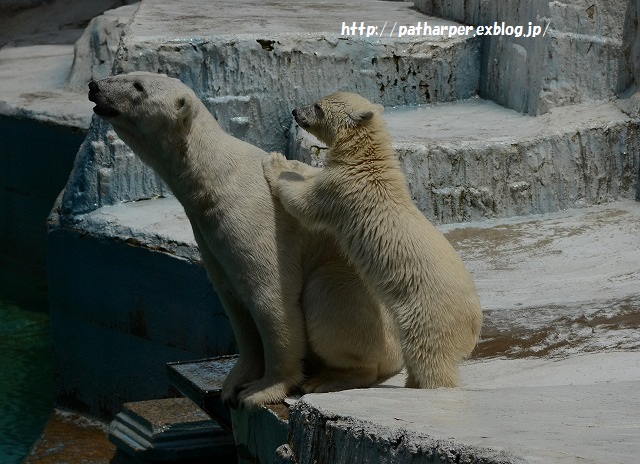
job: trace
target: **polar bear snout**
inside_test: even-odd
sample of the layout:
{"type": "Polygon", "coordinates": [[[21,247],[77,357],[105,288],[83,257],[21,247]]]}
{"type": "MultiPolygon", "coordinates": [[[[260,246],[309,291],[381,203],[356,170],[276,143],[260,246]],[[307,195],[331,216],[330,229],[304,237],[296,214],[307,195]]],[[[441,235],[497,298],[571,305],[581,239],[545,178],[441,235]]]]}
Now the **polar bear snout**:
{"type": "Polygon", "coordinates": [[[96,104],[93,109],[94,113],[103,118],[114,117],[118,115],[119,111],[112,106],[108,101],[101,89],[99,82],[93,81],[93,80],[88,83],[89,88],[88,99],[96,104]]]}
{"type": "Polygon", "coordinates": [[[299,126],[306,129],[310,127],[310,123],[309,122],[304,115],[303,112],[296,108],[292,110],[292,115],[299,126]]]}

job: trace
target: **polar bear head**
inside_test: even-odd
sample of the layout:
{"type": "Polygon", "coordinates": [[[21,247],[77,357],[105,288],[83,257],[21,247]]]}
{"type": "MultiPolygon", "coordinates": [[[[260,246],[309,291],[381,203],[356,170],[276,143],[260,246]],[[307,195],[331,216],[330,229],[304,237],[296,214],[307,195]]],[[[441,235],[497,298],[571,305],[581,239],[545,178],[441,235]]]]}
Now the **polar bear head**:
{"type": "Polygon", "coordinates": [[[337,141],[352,134],[355,128],[368,125],[378,116],[382,114],[384,108],[380,105],[374,104],[358,94],[346,92],[337,92],[320,99],[310,105],[294,109],[292,113],[298,125],[312,134],[329,146],[333,146],[337,141]]]}
{"type": "Polygon", "coordinates": [[[142,72],[136,72],[110,77],[89,83],[89,100],[95,103],[94,113],[111,124],[118,135],[144,162],[160,172],[167,166],[167,160],[161,158],[174,157],[183,150],[195,116],[200,103],[193,91],[177,79],[171,78],[165,75],[142,72]]]}

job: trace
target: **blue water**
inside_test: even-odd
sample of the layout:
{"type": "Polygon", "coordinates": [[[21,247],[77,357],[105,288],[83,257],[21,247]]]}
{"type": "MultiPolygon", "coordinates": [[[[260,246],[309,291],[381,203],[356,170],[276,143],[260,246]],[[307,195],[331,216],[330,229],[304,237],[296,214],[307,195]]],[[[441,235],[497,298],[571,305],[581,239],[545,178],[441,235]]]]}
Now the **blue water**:
{"type": "Polygon", "coordinates": [[[30,448],[40,435],[52,409],[53,401],[53,373],[52,346],[48,314],[40,311],[27,311],[0,299],[0,464],[17,464],[27,455],[30,448]]]}

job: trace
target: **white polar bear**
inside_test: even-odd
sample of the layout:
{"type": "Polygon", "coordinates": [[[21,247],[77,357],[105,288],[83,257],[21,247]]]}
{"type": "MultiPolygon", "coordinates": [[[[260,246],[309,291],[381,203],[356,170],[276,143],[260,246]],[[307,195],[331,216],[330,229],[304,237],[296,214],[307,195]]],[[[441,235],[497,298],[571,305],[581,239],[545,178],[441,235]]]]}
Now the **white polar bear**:
{"type": "Polygon", "coordinates": [[[239,360],[223,385],[223,399],[230,404],[251,407],[283,400],[293,388],[302,387],[303,391],[327,391],[372,385],[397,373],[403,367],[396,325],[381,306],[372,299],[361,280],[342,255],[335,241],[326,234],[306,231],[273,198],[263,174],[261,161],[267,154],[262,150],[225,133],[193,92],[179,80],[156,74],[138,72],[89,83],[89,99],[96,104],[93,112],[110,123],[123,141],[161,176],[183,206],[189,219],[208,274],[229,317],[240,351],[239,360]]]}
{"type": "Polygon", "coordinates": [[[292,111],[297,123],[329,146],[329,152],[323,169],[316,169],[298,162],[288,161],[281,155],[273,154],[264,161],[265,173],[275,195],[279,197],[285,209],[309,228],[328,230],[338,241],[375,296],[379,298],[395,317],[400,329],[401,344],[408,375],[406,386],[417,388],[454,387],[458,382],[458,363],[472,352],[480,334],[482,314],[474,284],[461,259],[447,240],[422,214],[413,203],[381,116],[382,108],[353,93],[335,93],[312,104],[292,111]]]}

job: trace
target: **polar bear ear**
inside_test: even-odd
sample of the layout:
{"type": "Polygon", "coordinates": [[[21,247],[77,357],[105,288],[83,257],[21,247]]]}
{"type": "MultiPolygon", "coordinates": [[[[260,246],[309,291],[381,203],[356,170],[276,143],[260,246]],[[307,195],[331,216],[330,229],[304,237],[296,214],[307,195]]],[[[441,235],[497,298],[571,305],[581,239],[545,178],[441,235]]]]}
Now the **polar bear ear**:
{"type": "Polygon", "coordinates": [[[177,97],[175,101],[175,107],[176,105],[178,123],[184,130],[188,132],[191,126],[193,113],[193,105],[190,97],[187,93],[177,97]]]}
{"type": "Polygon", "coordinates": [[[374,115],[373,111],[367,110],[364,110],[360,111],[354,112],[349,115],[352,120],[357,124],[364,122],[372,118],[374,115]]]}

